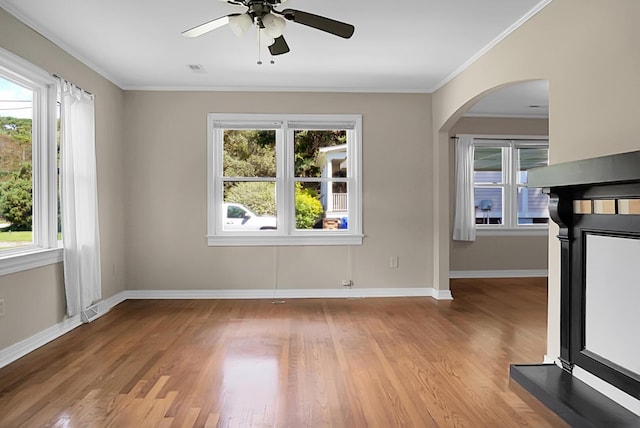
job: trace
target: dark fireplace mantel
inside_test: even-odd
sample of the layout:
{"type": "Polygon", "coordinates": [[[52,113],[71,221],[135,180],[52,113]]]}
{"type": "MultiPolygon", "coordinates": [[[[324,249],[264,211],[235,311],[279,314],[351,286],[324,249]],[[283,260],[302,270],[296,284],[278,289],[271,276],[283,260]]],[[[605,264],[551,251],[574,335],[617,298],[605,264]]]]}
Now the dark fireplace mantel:
{"type": "MultiPolygon", "coordinates": [[[[570,410],[563,409],[569,403],[576,403],[576,397],[566,397],[579,388],[567,387],[567,382],[581,382],[570,375],[576,365],[636,399],[640,399],[640,371],[635,363],[625,365],[620,361],[612,361],[613,356],[625,361],[635,360],[635,355],[624,355],[624,342],[611,348],[619,349],[607,352],[608,340],[613,337],[615,341],[633,340],[631,350],[639,343],[631,335],[637,335],[638,324],[614,326],[604,344],[594,345],[603,335],[601,331],[608,324],[598,322],[609,318],[599,315],[596,288],[600,294],[607,286],[606,281],[589,279],[608,275],[608,264],[593,255],[602,253],[602,247],[628,241],[635,249],[640,241],[640,151],[619,154],[553,165],[528,171],[528,187],[542,188],[550,197],[549,206],[550,216],[560,229],[558,237],[561,245],[560,342],[560,361],[562,369],[553,365],[539,366],[544,374],[536,373],[535,366],[511,366],[511,375],[515,380],[572,424],[600,420],[608,426],[640,426],[640,417],[621,407],[617,409],[615,403],[603,396],[601,401],[608,404],[599,409],[591,396],[588,407],[579,403],[570,410]],[[549,386],[548,381],[552,378],[562,379],[562,385],[549,386]],[[551,390],[545,398],[539,396],[546,388],[551,390]],[[578,419],[568,420],[565,415],[578,415],[578,419]],[[553,395],[561,406],[556,405],[549,399],[553,395]],[[550,375],[549,370],[556,370],[565,373],[550,375]],[[547,386],[540,385],[539,379],[546,379],[547,386]],[[610,419],[606,412],[616,414],[610,419]],[[587,315],[598,320],[587,319],[587,315]],[[587,264],[588,253],[591,257],[587,264]]],[[[630,290],[625,279],[616,284],[618,291],[630,290]]],[[[603,314],[611,313],[612,300],[603,303],[603,314]]],[[[619,274],[625,276],[626,269],[619,274]]]]}
{"type": "Polygon", "coordinates": [[[531,169],[529,173],[529,187],[554,188],[552,189],[576,188],[588,186],[635,182],[640,182],[640,150],[630,152],[595,158],[551,165],[546,167],[531,169]]]}

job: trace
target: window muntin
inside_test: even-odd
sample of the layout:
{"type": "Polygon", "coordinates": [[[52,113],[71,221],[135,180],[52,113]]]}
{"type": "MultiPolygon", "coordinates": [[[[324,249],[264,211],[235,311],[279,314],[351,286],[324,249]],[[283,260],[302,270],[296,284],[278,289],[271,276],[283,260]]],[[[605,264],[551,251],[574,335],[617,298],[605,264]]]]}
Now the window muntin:
{"type": "MultiPolygon", "coordinates": [[[[11,53],[0,49],[0,100],[0,113],[2,124],[0,135],[3,143],[0,149],[0,156],[4,159],[15,157],[10,147],[18,140],[22,149],[18,169],[11,170],[11,166],[5,165],[0,175],[4,175],[2,194],[21,194],[13,203],[22,205],[23,212],[31,214],[31,220],[20,223],[15,218],[5,223],[6,230],[12,230],[11,234],[22,235],[23,242],[5,245],[9,240],[0,237],[0,273],[20,271],[17,262],[26,268],[32,267],[29,260],[23,264],[15,257],[37,253],[58,247],[57,167],[55,121],[56,123],[56,84],[52,76],[11,53]],[[6,178],[13,175],[15,179],[13,189],[6,178]],[[9,117],[16,118],[21,115],[22,122],[13,122],[9,117]],[[16,232],[15,229],[27,229],[16,232]]],[[[39,263],[46,263],[42,257],[38,256],[39,263]]],[[[57,261],[57,256],[53,256],[52,262],[57,261]]]]}
{"type": "Polygon", "coordinates": [[[548,197],[539,189],[526,187],[528,169],[548,165],[548,142],[544,140],[515,140],[482,138],[474,140],[474,196],[476,225],[480,229],[486,228],[495,229],[517,229],[546,227],[548,220],[548,197]]]}
{"type": "Polygon", "coordinates": [[[361,244],[360,163],[361,131],[361,117],[357,115],[253,115],[209,114],[209,209],[208,245],[324,245],[361,244]],[[239,225],[230,226],[227,213],[229,205],[238,204],[250,212],[239,225]]]}

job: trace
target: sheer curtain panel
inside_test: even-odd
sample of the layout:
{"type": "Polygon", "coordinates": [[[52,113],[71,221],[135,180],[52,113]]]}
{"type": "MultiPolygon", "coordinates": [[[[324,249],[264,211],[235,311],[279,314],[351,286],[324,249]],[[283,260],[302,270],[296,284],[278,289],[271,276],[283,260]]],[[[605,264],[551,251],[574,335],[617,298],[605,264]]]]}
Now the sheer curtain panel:
{"type": "Polygon", "coordinates": [[[101,298],[100,250],[95,142],[94,97],[78,87],[61,79],[60,146],[61,169],[60,167],[62,229],[64,252],[64,275],[67,304],[67,313],[71,316],[80,314],[101,298]]]}
{"type": "Polygon", "coordinates": [[[473,138],[470,136],[461,136],[457,138],[455,150],[455,208],[453,234],[453,239],[460,241],[475,241],[476,237],[475,220],[474,189],[473,169],[474,165],[474,151],[473,138]]]}

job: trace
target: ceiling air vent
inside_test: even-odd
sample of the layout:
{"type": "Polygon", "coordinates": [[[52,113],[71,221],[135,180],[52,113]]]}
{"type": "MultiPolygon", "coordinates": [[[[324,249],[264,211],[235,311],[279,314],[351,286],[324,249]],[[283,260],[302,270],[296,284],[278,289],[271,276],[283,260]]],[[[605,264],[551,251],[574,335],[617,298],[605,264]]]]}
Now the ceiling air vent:
{"type": "Polygon", "coordinates": [[[188,64],[187,66],[192,72],[197,73],[206,73],[206,71],[202,65],[200,64],[188,64]]]}

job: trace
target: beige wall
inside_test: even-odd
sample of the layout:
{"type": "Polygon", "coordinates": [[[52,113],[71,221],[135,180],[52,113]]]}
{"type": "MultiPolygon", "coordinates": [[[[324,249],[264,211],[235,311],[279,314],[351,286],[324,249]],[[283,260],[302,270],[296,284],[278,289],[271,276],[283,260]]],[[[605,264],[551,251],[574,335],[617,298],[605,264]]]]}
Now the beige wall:
{"type": "MultiPolygon", "coordinates": [[[[548,257],[547,251],[548,241],[546,236],[477,236],[476,241],[472,242],[450,240],[450,271],[462,272],[467,271],[503,270],[511,271],[518,270],[546,270],[548,257]]],[[[449,132],[451,137],[457,134],[512,135],[544,136],[548,135],[548,119],[485,118],[481,117],[462,117],[449,132]]],[[[452,228],[455,193],[454,176],[455,152],[454,148],[455,144],[450,139],[449,152],[450,216],[450,238],[452,234],[452,228]]]]}
{"type": "MultiPolygon", "coordinates": [[[[105,299],[124,290],[124,192],[123,94],[120,89],[79,62],[65,52],[0,9],[0,47],[10,51],[51,73],[55,73],[75,83],[96,95],[96,142],[101,231],[102,273],[102,294],[105,299]]],[[[5,299],[6,316],[0,318],[0,350],[27,338],[63,320],[65,312],[62,269],[60,264],[0,277],[0,298],[5,299]]]]}
{"type": "Polygon", "coordinates": [[[548,241],[547,236],[478,236],[475,242],[452,241],[450,249],[450,270],[458,274],[468,271],[507,271],[530,270],[546,270],[548,257],[547,251],[548,241]]]}
{"type": "Polygon", "coordinates": [[[281,289],[341,289],[340,280],[346,278],[350,269],[356,287],[431,287],[432,237],[431,156],[430,95],[305,93],[127,92],[125,96],[128,187],[127,204],[127,287],[131,289],[185,290],[194,289],[268,289],[273,287],[275,276],[281,289]],[[273,113],[354,113],[363,115],[363,213],[364,245],[350,247],[206,247],[206,115],[210,112],[273,113]],[[392,254],[399,256],[399,269],[389,269],[389,258],[392,254]],[[350,250],[352,265],[347,265],[350,250]]]}
{"type": "MultiPolygon", "coordinates": [[[[550,108],[549,127],[551,164],[640,149],[637,102],[640,97],[640,51],[637,47],[640,31],[636,21],[640,13],[640,3],[636,0],[555,0],[454,79],[433,95],[434,133],[438,147],[446,146],[448,131],[473,101],[487,91],[512,82],[533,79],[548,79],[550,83],[550,108]]],[[[557,243],[552,237],[549,242],[549,292],[548,355],[554,357],[559,355],[559,256],[557,243]]],[[[435,195],[440,196],[450,191],[447,181],[449,163],[444,150],[433,149],[439,155],[434,160],[435,195]]],[[[437,258],[448,250],[449,241],[438,234],[434,254],[437,258]]],[[[448,221],[450,214],[439,211],[440,222],[448,221]]],[[[555,236],[557,229],[551,227],[550,236],[555,236]]]]}
{"type": "Polygon", "coordinates": [[[461,117],[453,126],[450,130],[450,136],[454,136],[457,134],[473,134],[496,135],[515,135],[538,136],[548,136],[548,119],[522,118],[500,118],[478,117],[461,117]]]}

